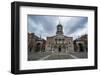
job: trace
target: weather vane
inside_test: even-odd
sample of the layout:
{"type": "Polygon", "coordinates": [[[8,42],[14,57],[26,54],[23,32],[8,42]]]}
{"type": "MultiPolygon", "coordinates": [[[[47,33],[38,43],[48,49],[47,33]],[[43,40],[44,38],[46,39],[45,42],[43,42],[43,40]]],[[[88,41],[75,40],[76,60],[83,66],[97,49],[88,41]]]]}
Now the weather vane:
{"type": "Polygon", "coordinates": [[[60,23],[60,17],[58,17],[59,25],[60,23]]]}
{"type": "Polygon", "coordinates": [[[60,25],[60,16],[58,17],[59,23],[60,25]]]}

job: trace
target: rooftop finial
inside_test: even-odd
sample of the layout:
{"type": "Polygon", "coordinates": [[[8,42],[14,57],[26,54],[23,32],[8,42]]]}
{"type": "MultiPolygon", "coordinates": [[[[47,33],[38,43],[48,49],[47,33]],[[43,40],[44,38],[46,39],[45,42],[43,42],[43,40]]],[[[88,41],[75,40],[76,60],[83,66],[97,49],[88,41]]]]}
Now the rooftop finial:
{"type": "Polygon", "coordinates": [[[60,23],[60,16],[59,18],[59,25],[60,23]]]}

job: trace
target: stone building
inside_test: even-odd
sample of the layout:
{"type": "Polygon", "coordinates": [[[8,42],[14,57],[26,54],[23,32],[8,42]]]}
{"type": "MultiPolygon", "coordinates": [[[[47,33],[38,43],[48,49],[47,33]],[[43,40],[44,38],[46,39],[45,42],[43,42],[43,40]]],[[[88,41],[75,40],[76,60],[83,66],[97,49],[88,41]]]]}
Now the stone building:
{"type": "Polygon", "coordinates": [[[63,32],[63,26],[59,23],[57,26],[57,28],[56,35],[51,37],[47,37],[46,46],[46,51],[57,52],[57,53],[61,52],[65,53],[70,52],[74,52],[73,39],[73,37],[69,37],[64,35],[63,32]]]}
{"type": "Polygon", "coordinates": [[[37,36],[33,33],[28,33],[28,51],[31,52],[36,52],[45,51],[45,47],[46,41],[40,37],[37,36]]]}
{"type": "Polygon", "coordinates": [[[88,50],[88,38],[86,37],[88,37],[86,33],[85,35],[83,35],[77,39],[75,40],[74,41],[74,50],[77,52],[87,52],[88,50]]]}
{"type": "Polygon", "coordinates": [[[35,39],[36,35],[35,37],[34,33],[28,33],[28,50],[30,53],[33,49],[34,51],[34,48],[36,44],[35,45],[36,41],[36,37],[35,39]]]}

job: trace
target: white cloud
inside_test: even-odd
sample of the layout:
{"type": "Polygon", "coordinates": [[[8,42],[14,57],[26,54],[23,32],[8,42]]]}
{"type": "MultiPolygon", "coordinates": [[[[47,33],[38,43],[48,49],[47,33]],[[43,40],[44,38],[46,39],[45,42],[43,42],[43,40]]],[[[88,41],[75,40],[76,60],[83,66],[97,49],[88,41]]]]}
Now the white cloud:
{"type": "Polygon", "coordinates": [[[28,16],[28,32],[33,32],[38,36],[40,36],[41,34],[42,38],[46,39],[47,36],[52,36],[56,34],[56,27],[59,22],[60,19],[60,23],[61,23],[63,27],[64,35],[74,37],[74,39],[81,35],[85,34],[86,32],[87,34],[87,25],[88,27],[87,21],[87,17],[74,17],[70,16],[72,17],[66,16],[67,17],[55,16],[28,16]]]}

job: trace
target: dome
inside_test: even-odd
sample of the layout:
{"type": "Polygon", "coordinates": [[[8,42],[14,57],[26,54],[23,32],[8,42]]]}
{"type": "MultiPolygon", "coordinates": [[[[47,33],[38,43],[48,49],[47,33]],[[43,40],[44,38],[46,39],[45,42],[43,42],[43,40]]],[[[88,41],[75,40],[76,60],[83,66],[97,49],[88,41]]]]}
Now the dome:
{"type": "Polygon", "coordinates": [[[59,26],[62,27],[62,26],[63,25],[59,24],[56,26],[59,27],[59,26]]]}
{"type": "Polygon", "coordinates": [[[63,34],[63,26],[59,23],[57,26],[57,30],[56,34],[60,34],[59,35],[63,34]]]}

